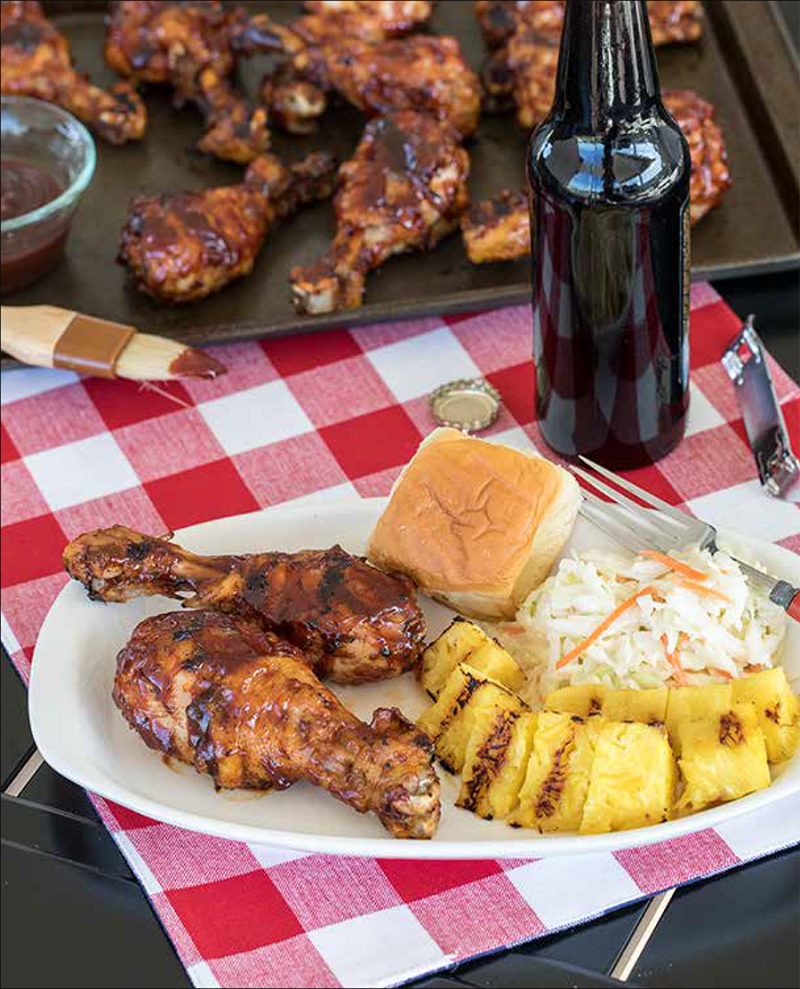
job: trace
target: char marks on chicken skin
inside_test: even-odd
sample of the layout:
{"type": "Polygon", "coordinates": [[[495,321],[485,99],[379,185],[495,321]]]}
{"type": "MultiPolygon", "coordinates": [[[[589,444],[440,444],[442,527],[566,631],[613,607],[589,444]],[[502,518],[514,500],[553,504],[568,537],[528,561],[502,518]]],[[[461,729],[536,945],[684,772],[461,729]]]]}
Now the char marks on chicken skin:
{"type": "Polygon", "coordinates": [[[379,680],[401,674],[414,666],[423,646],[425,626],[412,581],[401,574],[387,574],[337,546],[329,549],[207,557],[196,555],[163,538],[149,537],[122,526],[81,534],[64,549],[64,565],[70,575],[84,585],[92,599],[116,603],[147,594],[183,598],[186,607],[211,609],[243,617],[280,635],[302,650],[316,673],[339,683],[358,683],[379,680]]]}
{"type": "Polygon", "coordinates": [[[147,119],[145,107],[135,89],[128,82],[120,82],[107,91],[91,84],[88,79],[73,68],[68,41],[44,14],[39,3],[34,0],[3,0],[0,6],[0,91],[5,95],[28,96],[56,104],[72,113],[109,143],[118,144],[143,138],[147,119]]]}
{"type": "Polygon", "coordinates": [[[298,310],[315,314],[361,306],[367,274],[398,253],[432,249],[444,236],[456,228],[468,201],[467,181],[470,157],[460,144],[460,134],[427,114],[404,110],[370,120],[352,158],[340,167],[340,187],[335,196],[336,234],[329,250],[316,264],[293,269],[289,277],[294,301],[298,310]]]}
{"type": "Polygon", "coordinates": [[[318,151],[299,163],[288,167],[273,155],[262,155],[250,164],[243,182],[233,185],[188,192],[164,193],[154,196],[139,196],[132,199],[121,235],[118,261],[127,266],[139,288],[152,296],[174,303],[191,302],[205,297],[252,270],[256,257],[272,225],[304,204],[327,197],[332,193],[336,179],[336,162],[330,154],[318,151]]]}
{"type": "MultiPolygon", "coordinates": [[[[664,106],[680,126],[689,146],[691,159],[690,196],[690,216],[693,225],[717,206],[731,183],[726,150],[721,130],[714,118],[714,106],[689,90],[663,92],[664,106]]],[[[469,259],[476,264],[517,259],[530,253],[530,221],[527,195],[522,192],[504,190],[496,196],[473,204],[462,218],[462,235],[469,259]]]]}
{"type": "Polygon", "coordinates": [[[242,7],[225,5],[215,0],[191,0],[181,3],[170,0],[118,0],[110,6],[104,51],[107,63],[121,76],[141,82],[173,86],[176,106],[192,101],[204,115],[207,129],[198,146],[199,150],[225,160],[247,164],[269,147],[268,113],[264,106],[252,108],[228,79],[236,64],[235,39],[247,30],[248,16],[242,7]]]}
{"type": "Polygon", "coordinates": [[[394,709],[377,709],[369,725],[357,720],[317,678],[300,651],[252,621],[211,611],[165,613],[141,622],[118,657],[112,698],[129,724],[151,748],[194,766],[198,772],[209,774],[218,788],[284,789],[300,779],[319,786],[361,813],[374,812],[393,837],[430,839],[440,815],[439,782],[432,764],[431,741],[394,709]]]}

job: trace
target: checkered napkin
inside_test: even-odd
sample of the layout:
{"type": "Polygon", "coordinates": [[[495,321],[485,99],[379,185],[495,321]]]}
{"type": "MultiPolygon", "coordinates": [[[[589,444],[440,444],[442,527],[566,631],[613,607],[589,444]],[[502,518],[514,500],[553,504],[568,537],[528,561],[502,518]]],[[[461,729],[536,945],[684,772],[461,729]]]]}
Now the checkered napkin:
{"type": "MultiPolygon", "coordinates": [[[[27,678],[38,629],[66,578],[59,563],[64,544],[84,530],[117,522],[154,533],[293,500],[383,495],[432,425],[424,396],[444,380],[484,375],[502,392],[505,408],[492,431],[496,440],[544,450],[534,419],[529,309],[523,307],[222,347],[215,351],[231,370],[217,381],[169,385],[173,400],[130,383],[83,379],[62,371],[22,370],[2,375],[2,639],[21,674],[27,678]]],[[[307,855],[206,837],[157,823],[98,798],[95,805],[148,894],[195,986],[388,986],[582,921],[663,888],[698,879],[797,842],[800,800],[744,816],[715,829],[623,853],[530,861],[414,862],[307,855]]],[[[697,285],[692,293],[692,396],[688,435],[676,451],[657,465],[628,475],[652,492],[710,519],[800,552],[800,511],[796,505],[767,499],[760,490],[735,398],[718,359],[740,322],[708,286],[697,285]]],[[[800,389],[773,363],[772,371],[790,430],[800,446],[800,389]]]]}

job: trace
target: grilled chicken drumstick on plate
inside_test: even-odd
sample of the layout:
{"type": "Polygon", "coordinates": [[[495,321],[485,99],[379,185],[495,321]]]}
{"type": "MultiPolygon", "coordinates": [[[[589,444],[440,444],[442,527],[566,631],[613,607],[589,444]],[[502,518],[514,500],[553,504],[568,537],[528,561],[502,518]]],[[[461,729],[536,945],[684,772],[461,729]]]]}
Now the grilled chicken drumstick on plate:
{"type": "Polygon", "coordinates": [[[401,838],[431,838],[440,818],[439,781],[431,764],[432,747],[427,735],[410,724],[396,709],[378,709],[369,725],[357,720],[316,677],[299,650],[250,621],[212,611],[166,613],[141,622],[118,657],[113,697],[122,714],[147,745],[212,776],[217,788],[283,789],[302,779],[321,787],[361,813],[374,812],[392,835],[401,838]]]}
{"type": "MultiPolygon", "coordinates": [[[[690,214],[693,225],[717,205],[731,182],[722,132],[714,119],[714,106],[690,91],[664,91],[663,103],[679,125],[689,144],[692,163],[690,186],[690,214]]],[[[510,260],[530,254],[530,224],[527,195],[523,192],[505,190],[497,196],[474,204],[462,217],[462,233],[467,254],[474,263],[510,260]]]]}
{"type": "Polygon", "coordinates": [[[480,80],[466,62],[457,39],[447,36],[418,35],[375,43],[337,32],[310,31],[303,21],[314,20],[308,18],[288,27],[262,22],[264,41],[271,32],[274,46],[291,57],[265,79],[261,97],[270,107],[275,119],[291,132],[304,133],[312,130],[327,104],[326,91],[335,91],[360,110],[372,115],[403,109],[412,109],[432,114],[437,120],[449,122],[465,137],[477,127],[481,98],[480,80]]]}
{"type": "Polygon", "coordinates": [[[468,202],[467,179],[470,164],[467,153],[460,145],[460,134],[426,114],[405,110],[370,120],[353,157],[340,167],[340,187],[334,199],[337,228],[330,250],[314,265],[292,269],[289,280],[297,309],[311,314],[358,307],[362,302],[366,275],[397,253],[430,249],[455,228],[468,202]]]}
{"type": "Polygon", "coordinates": [[[132,200],[121,236],[118,260],[129,268],[139,288],[151,295],[175,303],[195,301],[219,290],[233,280],[249,273],[271,226],[303,204],[327,197],[332,193],[336,178],[335,160],[327,152],[318,152],[289,167],[272,155],[264,155],[252,161],[242,183],[190,192],[163,193],[153,196],[138,196],[132,200]]]}
{"type": "Polygon", "coordinates": [[[112,3],[107,21],[105,56],[109,65],[122,76],[141,82],[170,85],[174,88],[176,105],[194,101],[205,117],[207,130],[198,145],[199,150],[223,159],[246,164],[269,146],[268,115],[265,107],[252,108],[231,83],[229,77],[235,65],[234,37],[245,31],[249,20],[243,8],[225,6],[213,0],[194,0],[184,3],[161,0],[125,0],[112,3]]]}
{"type": "Polygon", "coordinates": [[[184,598],[185,607],[213,609],[251,619],[284,638],[302,650],[315,672],[340,683],[358,683],[383,679],[403,673],[414,665],[422,647],[426,627],[411,580],[403,575],[386,573],[336,546],[330,549],[207,557],[196,555],[165,539],[146,536],[121,526],[82,534],[65,548],[64,563],[69,574],[84,585],[93,599],[116,603],[147,594],[184,598]]]}
{"type": "Polygon", "coordinates": [[[28,96],[56,104],[71,112],[110,143],[117,144],[142,138],[146,127],[146,110],[136,91],[129,83],[120,82],[107,91],[92,85],[86,77],[73,68],[68,41],[44,15],[38,2],[31,0],[4,0],[0,5],[0,91],[5,95],[28,96]]]}

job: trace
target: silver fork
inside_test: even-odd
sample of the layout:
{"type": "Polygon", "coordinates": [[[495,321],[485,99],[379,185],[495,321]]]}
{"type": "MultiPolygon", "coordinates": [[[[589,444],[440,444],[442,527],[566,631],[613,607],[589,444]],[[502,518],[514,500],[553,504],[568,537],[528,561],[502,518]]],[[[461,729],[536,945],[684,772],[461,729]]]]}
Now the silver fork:
{"type": "MultiPolygon", "coordinates": [[[[612,499],[623,511],[617,511],[584,487],[580,512],[589,521],[619,543],[635,553],[647,548],[667,554],[696,543],[713,554],[718,551],[716,528],[680,510],[585,457],[578,458],[594,471],[647,504],[656,511],[648,511],[613,487],[579,467],[571,466],[573,472],[596,489],[612,499]]],[[[771,601],[785,610],[795,620],[800,621],[800,591],[789,583],[764,573],[744,562],[733,557],[751,585],[767,593],[771,601]]]]}

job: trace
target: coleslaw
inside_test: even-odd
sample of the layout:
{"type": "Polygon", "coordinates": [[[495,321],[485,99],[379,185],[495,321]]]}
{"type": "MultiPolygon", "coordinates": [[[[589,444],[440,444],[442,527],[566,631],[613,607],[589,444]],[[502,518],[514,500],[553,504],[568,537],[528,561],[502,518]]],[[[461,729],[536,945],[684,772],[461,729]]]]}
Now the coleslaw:
{"type": "Polygon", "coordinates": [[[492,626],[492,631],[528,674],[530,699],[535,703],[555,688],[569,684],[596,683],[611,687],[648,688],[679,684],[693,685],[739,677],[775,664],[787,626],[785,612],[749,586],[738,565],[726,554],[693,548],[668,556],[644,553],[630,559],[603,551],[589,551],[562,559],[556,572],[525,600],[514,621],[492,626]]]}

